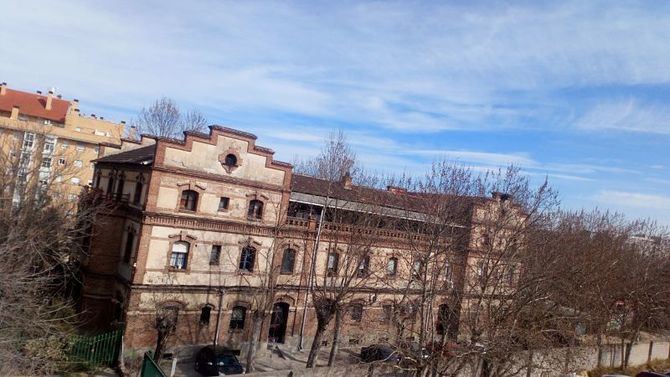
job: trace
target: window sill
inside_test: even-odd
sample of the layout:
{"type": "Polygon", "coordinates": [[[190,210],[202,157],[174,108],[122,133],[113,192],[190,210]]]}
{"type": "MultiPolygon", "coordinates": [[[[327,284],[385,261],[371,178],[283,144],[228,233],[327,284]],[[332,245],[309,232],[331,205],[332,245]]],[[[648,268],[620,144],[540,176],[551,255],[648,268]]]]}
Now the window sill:
{"type": "Polygon", "coordinates": [[[179,208],[178,211],[178,212],[191,214],[195,214],[198,212],[194,210],[191,210],[179,208]]]}
{"type": "Polygon", "coordinates": [[[167,269],[168,272],[170,272],[187,273],[191,271],[187,268],[184,269],[180,268],[173,267],[169,266],[167,269]]]}

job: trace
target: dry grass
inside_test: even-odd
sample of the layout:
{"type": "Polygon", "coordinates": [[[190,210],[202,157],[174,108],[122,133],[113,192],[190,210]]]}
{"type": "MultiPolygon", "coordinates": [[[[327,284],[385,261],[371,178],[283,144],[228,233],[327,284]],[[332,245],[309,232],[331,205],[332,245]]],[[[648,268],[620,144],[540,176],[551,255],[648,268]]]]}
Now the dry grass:
{"type": "Polygon", "coordinates": [[[619,368],[599,368],[589,371],[588,374],[589,377],[600,377],[606,374],[619,374],[631,376],[634,376],[638,373],[645,370],[663,373],[670,370],[670,359],[665,360],[652,360],[649,364],[635,367],[631,367],[623,369],[619,368]]]}

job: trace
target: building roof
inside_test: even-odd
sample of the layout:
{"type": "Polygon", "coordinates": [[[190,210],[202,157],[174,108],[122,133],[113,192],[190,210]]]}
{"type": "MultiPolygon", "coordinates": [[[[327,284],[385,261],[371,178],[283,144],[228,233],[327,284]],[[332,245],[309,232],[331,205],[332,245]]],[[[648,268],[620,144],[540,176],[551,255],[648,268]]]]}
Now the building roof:
{"type": "MultiPolygon", "coordinates": [[[[422,213],[430,213],[435,210],[430,207],[434,205],[435,195],[423,194],[412,192],[407,192],[401,189],[395,188],[390,188],[386,190],[368,187],[364,186],[352,185],[348,188],[340,181],[334,182],[309,176],[297,174],[292,175],[291,189],[292,193],[306,194],[321,197],[328,197],[334,200],[344,201],[354,203],[360,203],[368,205],[388,207],[422,213]]],[[[467,197],[457,197],[445,195],[439,195],[440,200],[457,199],[460,204],[471,205],[485,198],[467,197]]]]}
{"type": "Polygon", "coordinates": [[[6,93],[0,96],[0,111],[11,112],[14,106],[18,106],[20,114],[41,118],[64,124],[65,119],[70,103],[65,100],[59,99],[55,96],[52,97],[52,105],[50,110],[46,110],[47,96],[37,94],[14,90],[6,88],[6,93]]]}
{"type": "Polygon", "coordinates": [[[149,165],[153,163],[155,153],[156,145],[152,144],[147,146],[106,156],[92,161],[98,163],[113,163],[126,164],[145,165],[149,165]]]}

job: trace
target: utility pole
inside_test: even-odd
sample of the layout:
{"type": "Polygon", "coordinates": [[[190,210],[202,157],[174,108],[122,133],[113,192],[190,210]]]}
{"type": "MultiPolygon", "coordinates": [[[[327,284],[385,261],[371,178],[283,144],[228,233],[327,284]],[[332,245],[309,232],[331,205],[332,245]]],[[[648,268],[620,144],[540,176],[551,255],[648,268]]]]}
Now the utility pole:
{"type": "Polygon", "coordinates": [[[218,310],[216,324],[215,334],[213,344],[215,350],[217,345],[218,344],[218,340],[220,329],[220,325],[222,313],[222,306],[223,300],[224,290],[221,286],[218,290],[219,294],[218,310]]]}

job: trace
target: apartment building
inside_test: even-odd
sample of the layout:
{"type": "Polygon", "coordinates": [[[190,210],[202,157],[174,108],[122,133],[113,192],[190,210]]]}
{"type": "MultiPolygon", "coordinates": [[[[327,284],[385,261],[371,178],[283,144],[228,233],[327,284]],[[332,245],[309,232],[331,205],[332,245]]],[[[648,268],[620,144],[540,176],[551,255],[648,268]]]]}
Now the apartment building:
{"type": "MultiPolygon", "coordinates": [[[[84,116],[80,112],[77,98],[69,101],[49,90],[45,95],[40,92],[32,93],[11,89],[4,82],[0,84],[0,141],[3,163],[20,167],[17,180],[24,181],[35,175],[40,181],[54,181],[61,190],[57,193],[70,200],[75,200],[82,187],[90,184],[93,176],[93,165],[91,161],[97,157],[100,144],[119,147],[124,130],[123,122],[119,124],[94,115],[84,116]]],[[[16,202],[21,199],[16,196],[12,200],[16,202]]]]}
{"type": "Polygon", "coordinates": [[[256,145],[256,135],[212,125],[208,134],[186,132],[183,140],[144,136],[138,142],[124,141],[120,148],[104,147],[96,161],[91,194],[117,202],[116,210],[95,222],[90,241],[90,257],[85,261],[81,311],[91,327],[102,329],[124,323],[126,349],[151,349],[156,343],[156,315],[168,312],[176,322],[176,331],[169,346],[175,351],[213,342],[239,348],[251,337],[251,315],[269,287],[273,289],[272,313],[261,326],[262,342],[308,347],[315,333],[316,317],[310,301],[319,292],[326,294],[346,288],[347,313],[343,322],[343,345],[363,345],[397,336],[409,339],[422,330],[411,315],[423,290],[421,275],[433,270],[430,280],[435,291],[428,304],[436,319],[446,312],[457,313],[445,323],[439,319],[423,325],[454,336],[459,330],[458,318],[470,289],[467,282],[480,278],[484,268],[478,264],[477,249],[488,242],[481,229],[486,226],[483,213],[492,211],[491,205],[512,201],[499,193],[489,198],[445,198],[414,195],[394,186],[384,190],[354,185],[346,174],[338,183],[293,173],[291,165],[274,159],[272,150],[256,145]],[[423,224],[436,218],[430,207],[448,200],[459,202],[458,224],[448,224],[450,231],[431,234],[423,224]],[[392,320],[397,313],[408,317],[400,326],[392,320]]]}

